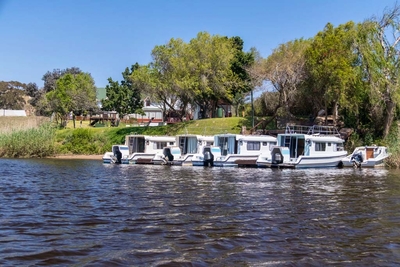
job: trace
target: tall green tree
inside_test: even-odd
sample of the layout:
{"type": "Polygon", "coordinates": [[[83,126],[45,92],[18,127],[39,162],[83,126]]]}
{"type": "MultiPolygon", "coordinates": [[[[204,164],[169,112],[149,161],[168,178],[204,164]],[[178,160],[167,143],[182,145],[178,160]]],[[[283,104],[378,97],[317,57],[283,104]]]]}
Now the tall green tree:
{"type": "Polygon", "coordinates": [[[31,104],[35,106],[37,115],[49,116],[53,113],[54,107],[50,106],[50,102],[46,95],[48,93],[56,89],[57,81],[66,74],[70,74],[75,75],[83,73],[79,68],[75,67],[63,69],[55,69],[52,71],[48,71],[43,75],[42,79],[44,82],[44,87],[38,90],[34,97],[31,99],[32,103],[31,104]]]}
{"type": "Polygon", "coordinates": [[[57,83],[55,89],[47,93],[46,96],[50,109],[56,116],[56,120],[60,123],[61,126],[65,125],[69,113],[73,111],[73,114],[80,115],[85,112],[96,109],[96,88],[93,79],[89,73],[71,74],[67,73],[57,80],[57,83]]]}
{"type": "Polygon", "coordinates": [[[133,83],[130,77],[139,68],[139,64],[133,64],[129,70],[128,66],[122,74],[123,79],[121,82],[113,81],[112,78],[107,79],[109,83],[106,87],[106,94],[107,98],[102,101],[102,110],[115,111],[123,115],[134,113],[138,110],[142,108],[142,104],[139,87],[133,83]]]}
{"type": "Polygon", "coordinates": [[[339,104],[342,108],[347,108],[354,112],[358,111],[356,104],[358,99],[354,93],[356,89],[356,82],[359,77],[356,65],[358,60],[355,52],[354,54],[354,45],[356,30],[354,22],[349,22],[335,28],[332,24],[328,23],[323,30],[314,37],[310,45],[306,51],[306,64],[308,72],[307,89],[307,94],[313,102],[315,115],[320,109],[324,109],[327,117],[328,112],[333,114],[335,121],[337,117],[339,104]],[[332,112],[327,111],[332,109],[332,112]]]}
{"type": "Polygon", "coordinates": [[[233,99],[233,91],[230,89],[237,87],[239,80],[232,70],[232,62],[236,51],[231,40],[217,35],[213,36],[205,32],[200,32],[195,38],[191,39],[189,43],[185,43],[180,39],[171,39],[166,45],[156,46],[152,52],[153,61],[147,66],[142,66],[139,71],[132,74],[132,79],[139,84],[152,100],[158,103],[166,112],[169,111],[179,114],[182,119],[187,109],[196,105],[201,107],[204,118],[208,110],[214,111],[219,99],[233,99]]]}
{"type": "Polygon", "coordinates": [[[244,42],[240,37],[236,36],[230,38],[231,41],[235,50],[234,58],[232,59],[232,63],[231,67],[232,71],[238,78],[238,83],[233,86],[230,90],[230,94],[234,97],[228,100],[228,101],[232,103],[235,108],[236,112],[235,112],[237,117],[238,115],[239,106],[242,105],[245,98],[248,94],[252,94],[255,86],[254,81],[252,81],[250,73],[248,71],[255,62],[255,58],[258,54],[257,50],[253,48],[248,52],[244,52],[244,42]]]}
{"type": "Polygon", "coordinates": [[[400,103],[400,56],[400,6],[396,3],[393,8],[386,10],[381,18],[371,18],[360,25],[359,33],[357,41],[357,47],[361,59],[364,78],[368,86],[368,93],[372,109],[379,110],[382,112],[374,112],[375,120],[383,122],[380,132],[383,138],[387,137],[393,122],[400,103]]]}
{"type": "Polygon", "coordinates": [[[187,56],[188,69],[193,80],[192,87],[194,94],[194,100],[198,106],[202,107],[202,114],[203,118],[211,108],[212,116],[214,116],[218,100],[223,99],[233,100],[234,95],[233,88],[240,88],[241,81],[232,69],[232,63],[238,50],[235,47],[233,41],[227,38],[216,35],[212,36],[206,32],[200,32],[197,36],[190,41],[187,56]]]}
{"type": "Polygon", "coordinates": [[[43,90],[47,93],[55,89],[56,89],[57,81],[61,77],[66,74],[79,74],[83,72],[78,68],[76,67],[70,67],[72,68],[60,69],[54,69],[54,70],[50,72],[50,71],[47,72],[43,75],[42,80],[44,81],[44,85],[43,90]]]}

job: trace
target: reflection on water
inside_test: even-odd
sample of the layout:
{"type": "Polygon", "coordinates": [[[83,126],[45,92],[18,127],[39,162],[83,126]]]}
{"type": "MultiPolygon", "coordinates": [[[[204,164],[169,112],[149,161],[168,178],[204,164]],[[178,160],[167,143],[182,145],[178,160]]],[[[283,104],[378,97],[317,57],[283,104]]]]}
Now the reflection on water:
{"type": "Polygon", "coordinates": [[[164,166],[128,165],[103,165],[100,161],[80,160],[10,160],[2,159],[0,170],[0,266],[60,265],[95,266],[275,266],[305,265],[394,266],[400,261],[400,236],[398,231],[400,220],[400,172],[383,169],[331,169],[285,170],[164,166]]]}

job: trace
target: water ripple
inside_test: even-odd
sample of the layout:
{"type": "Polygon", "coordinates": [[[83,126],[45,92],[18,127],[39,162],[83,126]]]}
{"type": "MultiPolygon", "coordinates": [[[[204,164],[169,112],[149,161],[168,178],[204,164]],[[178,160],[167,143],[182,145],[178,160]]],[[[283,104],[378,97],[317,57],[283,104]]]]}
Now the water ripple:
{"type": "Polygon", "coordinates": [[[395,266],[400,260],[400,238],[398,234],[400,202],[400,172],[382,169],[374,170],[333,169],[287,170],[223,168],[195,168],[185,166],[105,165],[98,161],[66,160],[3,160],[0,165],[0,261],[0,266],[30,266],[34,265],[81,266],[317,266],[325,265],[339,266],[395,266]]]}

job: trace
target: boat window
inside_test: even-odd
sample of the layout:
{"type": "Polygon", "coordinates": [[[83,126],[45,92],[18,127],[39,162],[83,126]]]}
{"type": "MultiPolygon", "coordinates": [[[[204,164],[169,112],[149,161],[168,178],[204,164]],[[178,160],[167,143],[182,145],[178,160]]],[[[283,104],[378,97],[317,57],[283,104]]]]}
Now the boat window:
{"type": "Polygon", "coordinates": [[[331,143],[329,142],[326,144],[329,146],[331,146],[331,143]]]}
{"type": "Polygon", "coordinates": [[[268,142],[262,142],[262,146],[267,146],[268,144],[268,142]]]}
{"type": "Polygon", "coordinates": [[[169,142],[169,145],[172,145],[170,146],[174,145],[174,142],[169,142]]]}
{"type": "Polygon", "coordinates": [[[162,149],[167,146],[167,142],[154,142],[153,145],[153,149],[162,149]]]}
{"type": "Polygon", "coordinates": [[[343,143],[337,143],[336,148],[337,151],[344,151],[344,147],[343,143]]]}
{"type": "Polygon", "coordinates": [[[211,148],[211,152],[214,153],[220,153],[221,152],[219,147],[215,148],[213,148],[215,147],[211,148]]]}
{"type": "Polygon", "coordinates": [[[325,151],[326,149],[326,143],[319,142],[315,142],[315,151],[325,151]]]}
{"type": "Polygon", "coordinates": [[[130,149],[127,147],[120,147],[120,150],[126,150],[126,151],[130,149]]]}
{"type": "Polygon", "coordinates": [[[213,145],[213,141],[209,141],[211,142],[206,142],[206,146],[212,146],[213,145]]]}
{"type": "Polygon", "coordinates": [[[247,150],[260,150],[260,142],[250,141],[248,141],[247,144],[247,150]]]}

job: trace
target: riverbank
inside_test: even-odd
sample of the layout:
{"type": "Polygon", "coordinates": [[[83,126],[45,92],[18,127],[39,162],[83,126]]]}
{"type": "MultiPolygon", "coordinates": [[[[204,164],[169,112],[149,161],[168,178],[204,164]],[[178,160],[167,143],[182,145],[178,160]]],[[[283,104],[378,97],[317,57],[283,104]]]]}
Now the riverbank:
{"type": "Polygon", "coordinates": [[[61,155],[57,155],[49,157],[47,158],[65,159],[77,159],[94,160],[102,160],[102,156],[104,155],[88,155],[70,154],[59,154],[61,155]]]}

